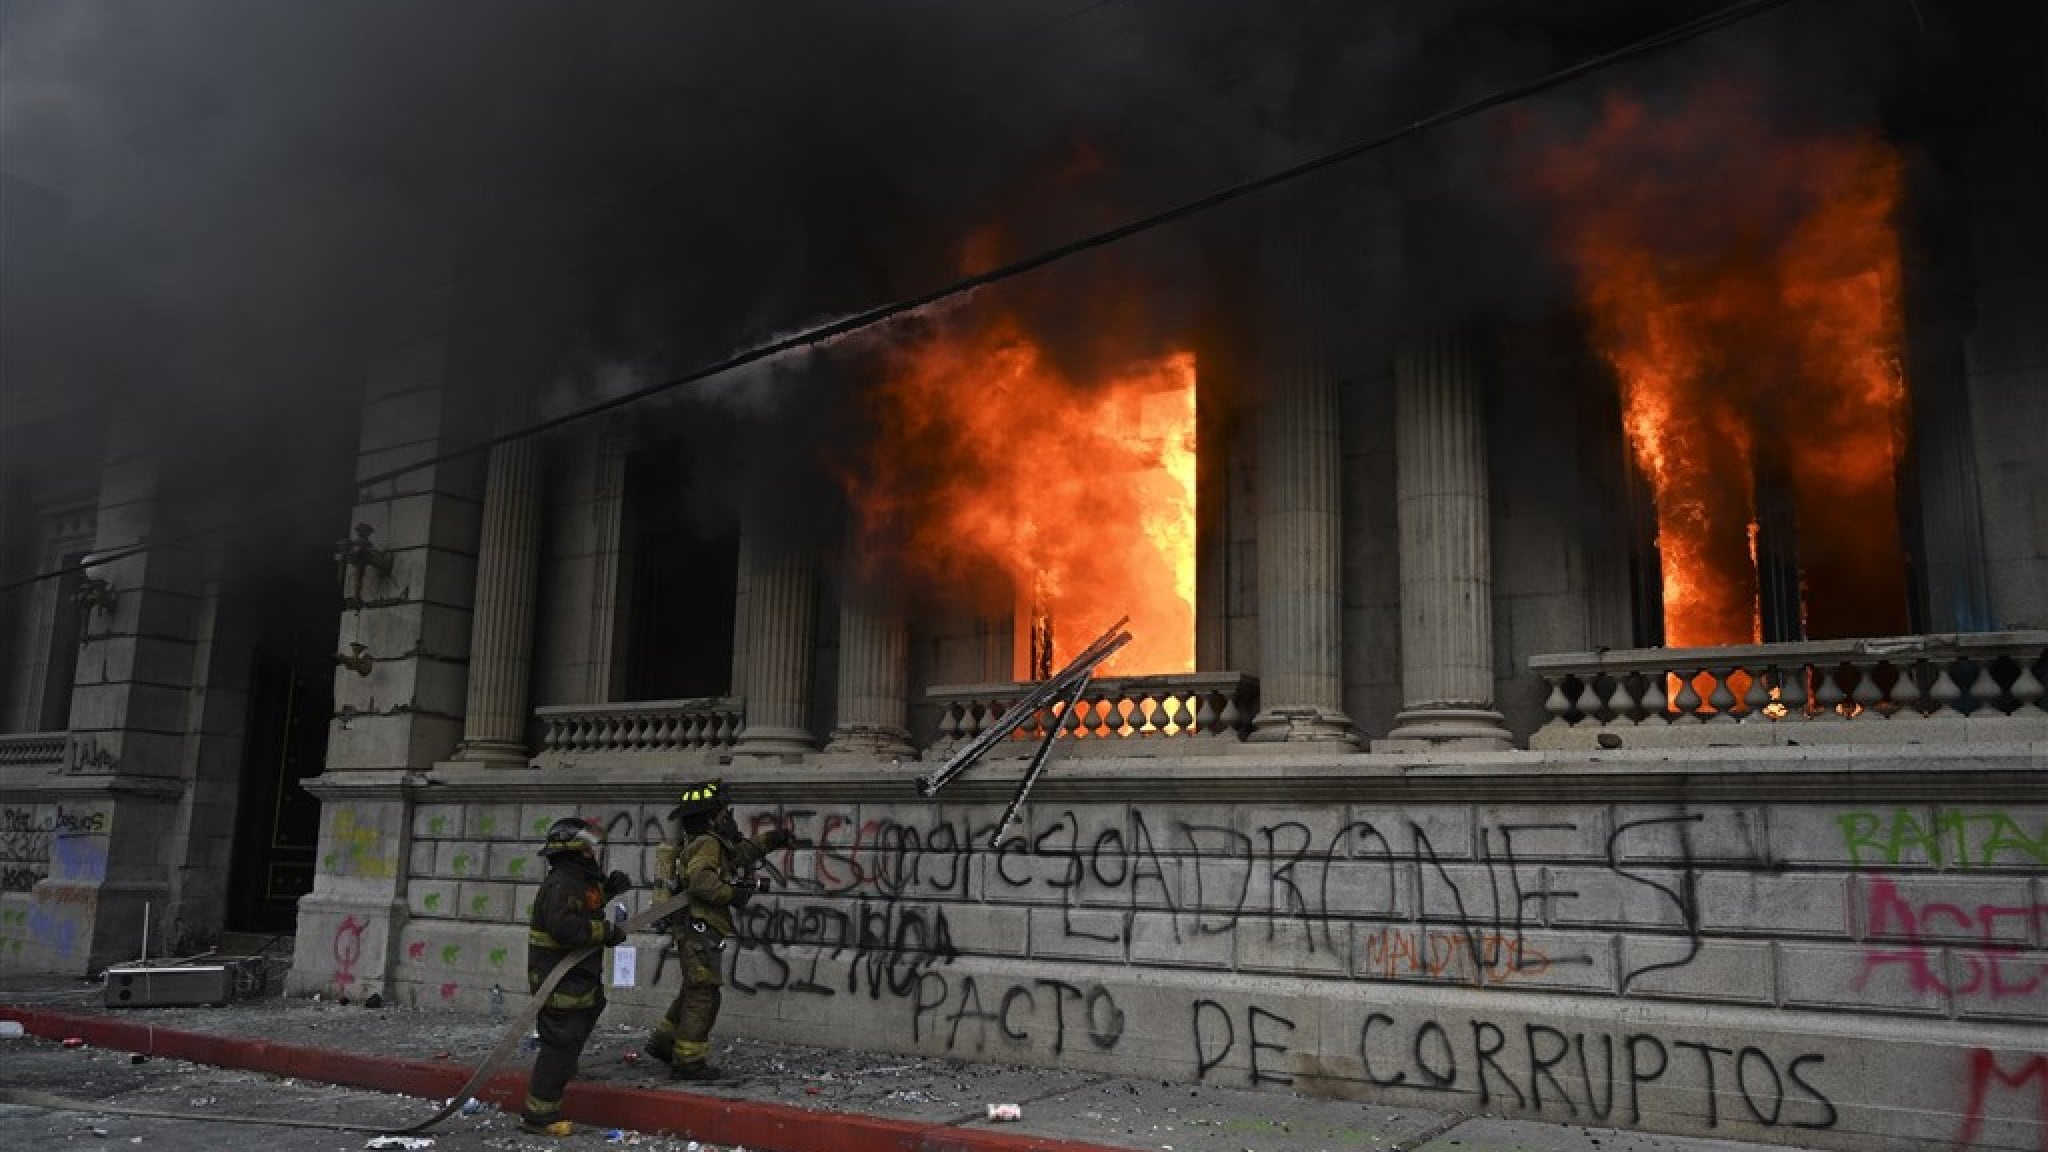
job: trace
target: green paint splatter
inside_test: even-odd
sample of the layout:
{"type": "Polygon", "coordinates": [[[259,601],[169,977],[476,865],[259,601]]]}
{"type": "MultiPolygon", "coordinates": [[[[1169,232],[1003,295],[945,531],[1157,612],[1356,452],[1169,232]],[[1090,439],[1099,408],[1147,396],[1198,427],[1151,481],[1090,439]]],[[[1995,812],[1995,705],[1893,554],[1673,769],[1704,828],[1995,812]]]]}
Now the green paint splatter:
{"type": "Polygon", "coordinates": [[[442,894],[438,892],[430,892],[425,895],[424,905],[429,911],[437,910],[441,902],[442,894]]]}
{"type": "Polygon", "coordinates": [[[439,835],[444,831],[447,819],[443,816],[436,816],[431,818],[429,825],[430,834],[439,835]]]}
{"type": "Polygon", "coordinates": [[[468,853],[456,855],[453,861],[453,869],[455,873],[460,874],[466,873],[469,868],[472,857],[468,853]]]}
{"type": "Polygon", "coordinates": [[[481,833],[487,835],[493,832],[495,827],[495,816],[485,815],[480,817],[479,825],[481,833]]]}
{"type": "Polygon", "coordinates": [[[488,955],[488,959],[490,964],[495,967],[502,967],[507,957],[507,949],[501,947],[492,949],[488,955]]]}
{"type": "Polygon", "coordinates": [[[462,948],[458,945],[449,945],[442,947],[440,954],[443,965],[451,965],[455,964],[462,948]]]}
{"type": "Polygon", "coordinates": [[[479,915],[483,914],[487,909],[489,902],[489,897],[486,895],[480,895],[472,898],[472,914],[479,915]]]}
{"type": "Polygon", "coordinates": [[[518,877],[523,875],[527,862],[525,858],[521,857],[515,857],[508,862],[508,871],[513,877],[518,877]]]}

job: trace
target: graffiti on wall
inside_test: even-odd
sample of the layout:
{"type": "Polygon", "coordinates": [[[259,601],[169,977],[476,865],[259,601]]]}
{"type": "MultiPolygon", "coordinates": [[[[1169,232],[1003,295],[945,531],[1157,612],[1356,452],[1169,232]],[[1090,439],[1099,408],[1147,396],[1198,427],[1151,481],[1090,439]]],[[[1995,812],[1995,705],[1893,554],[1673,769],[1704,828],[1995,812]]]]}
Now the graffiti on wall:
{"type": "Polygon", "coordinates": [[[96,882],[104,877],[106,839],[111,830],[111,819],[107,811],[53,805],[0,807],[0,892],[29,892],[42,880],[54,875],[59,879],[81,882],[96,882]]]}
{"type": "MultiPolygon", "coordinates": [[[[757,816],[792,830],[795,843],[775,858],[776,891],[738,912],[739,937],[725,950],[728,985],[736,996],[862,997],[899,1021],[912,1046],[966,1056],[1116,1052],[1133,1026],[1128,989],[1037,962],[1092,958],[1118,964],[1219,965],[1343,980],[1427,982],[1473,989],[1631,990],[1688,978],[1732,905],[1703,902],[1702,885],[1802,871],[1842,879],[1822,923],[1792,927],[1790,938],[1852,943],[1861,961],[1828,969],[1820,996],[1890,1007],[1898,990],[2022,1004],[2048,998],[2048,911],[2031,879],[2048,859],[2048,829],[2034,812],[1932,807],[1820,811],[1797,864],[1748,846],[1747,828],[1688,812],[1559,821],[1388,819],[1310,822],[1285,817],[1209,824],[1122,806],[1102,812],[1044,811],[1032,829],[985,848],[992,826],[939,814],[909,821],[800,808],[757,816]],[[1010,976],[959,963],[980,953],[1021,969],[1010,976]],[[1617,946],[1616,931],[1653,937],[1656,949],[1617,946]]],[[[1312,1034],[1295,1003],[1248,1003],[1196,995],[1173,1008],[1188,1067],[1202,1078],[1287,1086],[1300,1077],[1348,1077],[1369,1091],[1455,1093],[1484,1107],[1569,1122],[1637,1124],[1645,1113],[1694,1115],[1709,1127],[1828,1128],[1841,1121],[1840,1053],[1777,1037],[1752,1041],[1635,1026],[1607,1029],[1516,1017],[1373,1012],[1355,1037],[1356,1066],[1329,1071],[1295,1037],[1312,1034]]],[[[1957,1060],[1945,1114],[1964,1118],[1958,1147],[2048,1096],[2048,1056],[2006,1051],[1957,1060]]],[[[625,809],[607,819],[613,866],[644,871],[669,829],[646,809],[625,809]]],[[[406,953],[425,997],[453,995],[463,950],[418,936],[406,953]]],[[[477,880],[487,859],[507,885],[517,874],[481,843],[443,852],[438,863],[477,880]]],[[[514,903],[474,894],[424,899],[429,914],[483,916],[514,903]]],[[[1778,919],[1727,924],[1731,937],[1774,936],[1778,919]]],[[[675,950],[663,946],[652,959],[658,984],[675,950]]],[[[1145,1020],[1148,1057],[1162,1022],[1145,1020]]]]}
{"type": "Polygon", "coordinates": [[[340,877],[389,878],[395,876],[397,863],[394,850],[386,847],[384,829],[372,823],[365,822],[352,810],[344,807],[335,811],[329,833],[328,850],[322,857],[321,869],[330,875],[340,877]]]}
{"type": "MultiPolygon", "coordinates": [[[[1653,1088],[1679,1097],[1653,1110],[1699,1115],[1710,1129],[1732,1119],[1765,1128],[1833,1128],[1840,1114],[1823,1087],[1825,1056],[1816,1052],[1773,1052],[1757,1045],[1730,1047],[1648,1031],[1563,1030],[1536,1022],[1511,1023],[1482,1018],[1449,1022],[1426,1016],[1405,1023],[1386,1013],[1372,1013],[1360,1027],[1359,1052],[1366,1079],[1376,1087],[1473,1095],[1481,1108],[1507,1109],[1586,1124],[1639,1123],[1645,1111],[1644,1097],[1653,1088]],[[1736,1100],[1742,1105],[1739,1117],[1724,1113],[1736,1100]]],[[[1230,1054],[1235,1033],[1205,1040],[1201,1022],[1203,1004],[1229,1021],[1221,1007],[1207,1000],[1197,1005],[1195,1042],[1206,1072],[1230,1054]]],[[[1266,1049],[1284,1056],[1286,1045],[1268,1025],[1266,1049]]],[[[1250,1015],[1248,1010],[1247,1037],[1256,1037],[1250,1015]]],[[[1291,1030],[1292,1021],[1266,1013],[1291,1030]]]]}

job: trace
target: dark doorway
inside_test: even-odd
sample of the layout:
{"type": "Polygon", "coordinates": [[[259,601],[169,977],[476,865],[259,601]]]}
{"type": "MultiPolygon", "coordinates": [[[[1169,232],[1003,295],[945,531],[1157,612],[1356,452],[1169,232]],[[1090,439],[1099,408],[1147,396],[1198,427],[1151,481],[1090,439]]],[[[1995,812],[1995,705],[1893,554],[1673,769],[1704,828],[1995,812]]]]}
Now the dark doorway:
{"type": "MultiPolygon", "coordinates": [[[[335,560],[336,540],[350,525],[347,491],[330,489],[315,510],[265,516],[231,549],[223,570],[231,575],[221,594],[223,639],[245,654],[246,712],[224,927],[241,932],[292,932],[299,898],[313,889],[321,805],[302,783],[323,772],[334,703],[338,623],[347,628],[335,560]]],[[[307,458],[306,475],[346,475],[348,443],[297,442],[290,449],[307,458]]]]}
{"type": "Polygon", "coordinates": [[[248,697],[249,717],[226,925],[236,931],[290,931],[295,923],[297,899],[312,890],[319,821],[319,803],[300,785],[322,770],[332,706],[332,666],[323,650],[317,667],[301,653],[259,645],[252,662],[248,697]]]}

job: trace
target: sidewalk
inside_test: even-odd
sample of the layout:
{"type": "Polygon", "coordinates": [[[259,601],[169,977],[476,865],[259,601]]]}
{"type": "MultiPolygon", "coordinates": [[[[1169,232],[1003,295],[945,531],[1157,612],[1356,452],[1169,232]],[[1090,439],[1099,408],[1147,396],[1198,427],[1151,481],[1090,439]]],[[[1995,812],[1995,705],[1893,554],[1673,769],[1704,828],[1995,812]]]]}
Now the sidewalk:
{"type": "MultiPolygon", "coordinates": [[[[1285,1094],[1132,1080],[1044,1069],[727,1039],[716,1040],[716,1057],[729,1079],[672,1089],[662,1065],[639,1055],[642,1028],[606,1021],[586,1047],[582,1071],[564,1102],[568,1116],[586,1125],[674,1135],[759,1152],[1160,1152],[1553,1152],[1597,1148],[1602,1152],[1758,1152],[1778,1146],[1634,1133],[1311,1099],[1285,1094]],[[1019,1104],[1020,1121],[991,1122],[987,1105],[1019,1104]]],[[[89,1045],[417,1097],[444,1098],[456,1090],[503,1030],[488,1014],[414,1011],[273,998],[210,1008],[104,1010],[95,990],[70,980],[10,978],[0,990],[0,1020],[20,1020],[31,1035],[55,1039],[79,1037],[89,1045]]],[[[531,1057],[523,1052],[479,1094],[489,1104],[516,1111],[531,1057]]],[[[8,1052],[0,1042],[0,1072],[8,1052]]]]}

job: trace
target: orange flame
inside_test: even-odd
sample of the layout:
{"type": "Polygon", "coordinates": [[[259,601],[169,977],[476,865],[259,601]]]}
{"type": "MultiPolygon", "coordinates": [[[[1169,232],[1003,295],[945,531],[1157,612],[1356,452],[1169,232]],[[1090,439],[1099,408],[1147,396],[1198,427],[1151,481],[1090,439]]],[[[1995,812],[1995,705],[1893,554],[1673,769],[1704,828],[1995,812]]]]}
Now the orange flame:
{"type": "Polygon", "coordinates": [[[1790,498],[1806,632],[1810,638],[1892,634],[1905,631],[1905,563],[1896,507],[1896,471],[1906,420],[1899,246],[1892,224],[1902,189],[1897,156],[1875,138],[1803,139],[1769,135],[1749,95],[1726,85],[1704,91],[1673,117],[1655,118],[1640,104],[1614,97],[1585,137],[1542,158],[1536,180],[1559,206],[1564,243],[1581,282],[1596,344],[1619,378],[1626,435],[1655,496],[1667,644],[1682,648],[1761,640],[1756,548],[1760,493],[1790,498]]]}
{"type": "Polygon", "coordinates": [[[1193,670],[1196,363],[1186,350],[1126,363],[1105,379],[1083,382],[1063,376],[1014,314],[983,306],[925,318],[928,331],[890,350],[886,379],[874,397],[880,436],[865,474],[850,480],[854,501],[871,533],[894,535],[915,575],[957,587],[990,567],[1004,576],[1018,613],[1017,677],[1031,679],[1032,616],[1048,620],[1056,640],[1050,663],[1055,669],[1124,614],[1134,639],[1100,671],[1155,674],[1193,670]]]}

